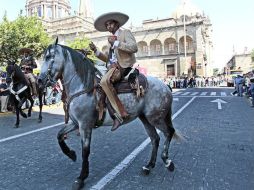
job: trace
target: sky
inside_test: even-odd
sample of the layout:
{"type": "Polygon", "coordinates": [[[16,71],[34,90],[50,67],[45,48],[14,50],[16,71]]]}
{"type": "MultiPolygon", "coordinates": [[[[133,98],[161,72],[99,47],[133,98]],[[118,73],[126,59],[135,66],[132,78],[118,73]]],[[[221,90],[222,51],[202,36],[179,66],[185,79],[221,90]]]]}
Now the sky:
{"type": "MultiPolygon", "coordinates": [[[[197,7],[209,17],[211,21],[213,30],[214,60],[213,66],[219,68],[223,68],[233,55],[233,49],[239,54],[244,52],[245,47],[247,47],[247,51],[251,51],[254,47],[254,0],[188,0],[197,7]]],[[[143,20],[152,19],[161,19],[171,17],[173,12],[180,4],[183,0],[91,0],[93,7],[94,16],[95,18],[104,13],[114,11],[118,11],[126,13],[130,18],[129,22],[126,25],[127,27],[131,25],[136,26],[141,26],[143,20]]],[[[26,0],[0,0],[0,18],[2,18],[6,10],[7,12],[7,17],[11,20],[16,19],[21,9],[25,10],[25,6],[26,0]]],[[[73,15],[74,10],[78,10],[79,0],[70,0],[73,15]]]]}

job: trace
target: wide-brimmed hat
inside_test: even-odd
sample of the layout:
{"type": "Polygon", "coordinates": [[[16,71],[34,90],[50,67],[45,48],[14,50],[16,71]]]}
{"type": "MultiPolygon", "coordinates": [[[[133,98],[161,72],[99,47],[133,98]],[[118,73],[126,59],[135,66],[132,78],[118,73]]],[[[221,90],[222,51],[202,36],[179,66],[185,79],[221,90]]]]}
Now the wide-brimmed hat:
{"type": "Polygon", "coordinates": [[[129,16],[123,13],[117,12],[111,12],[103,14],[96,19],[94,23],[94,26],[97,30],[102,32],[107,31],[107,29],[105,25],[106,22],[110,20],[114,20],[118,22],[121,28],[121,26],[122,26],[128,21],[129,17],[129,16]]]}
{"type": "Polygon", "coordinates": [[[21,48],[19,51],[19,55],[23,55],[24,53],[28,53],[29,54],[33,53],[33,50],[29,48],[21,48]]]}

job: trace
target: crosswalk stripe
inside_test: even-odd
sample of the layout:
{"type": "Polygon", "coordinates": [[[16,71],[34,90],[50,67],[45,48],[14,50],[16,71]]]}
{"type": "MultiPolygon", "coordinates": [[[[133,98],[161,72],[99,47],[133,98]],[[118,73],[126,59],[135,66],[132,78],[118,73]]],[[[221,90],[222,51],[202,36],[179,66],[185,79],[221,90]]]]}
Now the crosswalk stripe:
{"type": "Polygon", "coordinates": [[[186,95],[190,94],[190,92],[186,92],[181,95],[186,95]]]}
{"type": "Polygon", "coordinates": [[[174,92],[173,95],[178,95],[182,93],[182,92],[177,91],[179,92],[174,92]]]}
{"type": "Polygon", "coordinates": [[[204,96],[209,92],[203,92],[199,95],[204,96]]]}
{"type": "Polygon", "coordinates": [[[200,92],[194,92],[189,95],[196,95],[200,92]]]}
{"type": "Polygon", "coordinates": [[[173,92],[174,97],[175,96],[179,95],[180,96],[188,96],[186,95],[193,96],[208,96],[206,95],[213,96],[217,96],[215,95],[219,96],[223,96],[223,97],[227,96],[227,92],[199,92],[195,91],[197,92],[189,91],[190,92],[182,91],[181,92],[179,91],[175,92],[173,92]]]}

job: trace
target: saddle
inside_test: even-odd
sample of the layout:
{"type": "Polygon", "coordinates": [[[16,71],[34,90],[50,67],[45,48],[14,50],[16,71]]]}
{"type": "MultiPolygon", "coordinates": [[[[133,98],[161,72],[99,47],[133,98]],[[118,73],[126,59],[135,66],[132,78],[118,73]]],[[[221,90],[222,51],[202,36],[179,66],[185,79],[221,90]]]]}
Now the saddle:
{"type": "MultiPolygon", "coordinates": [[[[113,85],[115,89],[117,94],[126,93],[132,93],[134,94],[139,98],[144,96],[148,86],[147,78],[136,69],[128,68],[123,75],[122,79],[118,82],[114,84],[113,85]]],[[[96,125],[98,127],[102,125],[105,118],[105,108],[107,107],[112,118],[115,116],[113,116],[114,111],[110,103],[106,97],[105,93],[103,93],[103,89],[98,85],[101,79],[101,75],[96,74],[96,90],[100,95],[99,101],[97,102],[97,106],[96,106],[99,113],[99,116],[96,125]]]]}
{"type": "MultiPolygon", "coordinates": [[[[143,74],[139,73],[139,70],[137,69],[128,68],[123,75],[122,79],[118,82],[114,84],[113,85],[116,90],[117,94],[126,93],[132,93],[136,94],[138,98],[144,96],[146,89],[147,91],[148,85],[147,79],[143,74]]],[[[96,74],[96,83],[99,84],[101,79],[101,75],[96,74]]],[[[101,88],[98,84],[96,88],[100,88],[98,91],[100,92],[102,90],[101,88]]]]}

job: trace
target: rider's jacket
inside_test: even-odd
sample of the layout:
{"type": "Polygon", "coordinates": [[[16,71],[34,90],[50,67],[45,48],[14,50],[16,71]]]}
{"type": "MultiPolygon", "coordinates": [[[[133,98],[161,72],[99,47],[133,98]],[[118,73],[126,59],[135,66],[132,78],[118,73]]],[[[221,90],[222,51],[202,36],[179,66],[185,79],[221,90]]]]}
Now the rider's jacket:
{"type": "Polygon", "coordinates": [[[27,73],[33,73],[33,69],[38,67],[37,66],[37,65],[33,57],[31,56],[24,57],[26,56],[24,56],[21,61],[20,65],[21,69],[25,71],[27,73]]]}

